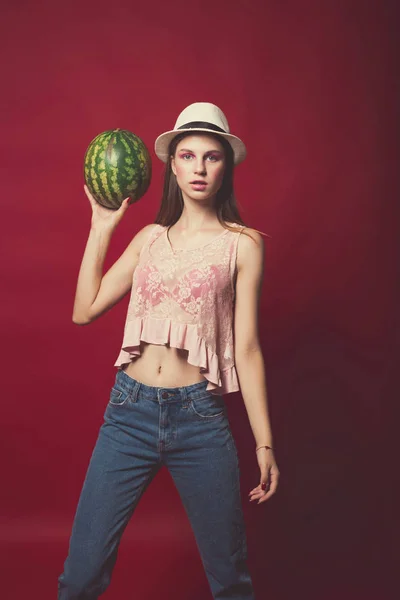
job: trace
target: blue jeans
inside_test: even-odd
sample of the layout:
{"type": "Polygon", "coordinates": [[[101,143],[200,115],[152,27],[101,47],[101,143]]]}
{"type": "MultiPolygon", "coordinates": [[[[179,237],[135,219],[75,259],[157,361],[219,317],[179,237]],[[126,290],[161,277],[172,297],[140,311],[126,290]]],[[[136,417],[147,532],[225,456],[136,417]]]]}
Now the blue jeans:
{"type": "Polygon", "coordinates": [[[177,488],[190,522],[212,594],[214,599],[255,600],[252,582],[247,566],[247,542],[240,495],[239,466],[236,446],[231,431],[223,398],[206,390],[207,380],[183,387],[164,388],[145,385],[120,370],[116,376],[89,465],[77,507],[63,573],[58,577],[58,600],[96,600],[109,586],[122,535],[143,493],[161,467],[166,465],[177,488]]]}

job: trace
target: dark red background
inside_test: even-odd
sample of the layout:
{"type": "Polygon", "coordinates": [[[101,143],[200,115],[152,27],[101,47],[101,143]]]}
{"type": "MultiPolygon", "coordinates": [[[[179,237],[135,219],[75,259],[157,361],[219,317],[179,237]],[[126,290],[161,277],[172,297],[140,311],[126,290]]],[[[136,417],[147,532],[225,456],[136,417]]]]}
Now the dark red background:
{"type": "MultiPolygon", "coordinates": [[[[163,173],[152,147],[157,134],[172,127],[179,112],[192,101],[212,101],[225,110],[232,128],[248,145],[248,159],[237,169],[236,190],[244,222],[268,233],[260,324],[275,445],[281,479],[278,493],[262,507],[247,503],[247,494],[259,481],[253,438],[240,394],[226,396],[240,458],[250,564],[258,600],[316,599],[387,600],[393,597],[393,482],[399,466],[390,467],[397,427],[392,410],[397,381],[398,319],[398,229],[394,169],[397,165],[398,91],[394,68],[398,27],[394,1],[279,1],[110,3],[14,2],[1,10],[2,103],[2,309],[1,313],[2,397],[1,596],[10,600],[55,598],[77,499],[115,374],[113,365],[121,342],[127,299],[91,327],[76,327],[71,318],[76,279],[90,224],[90,207],[83,192],[82,164],[86,146],[99,132],[120,126],[139,134],[153,153],[154,175],[149,192],[138,204],[131,207],[113,239],[106,267],[118,257],[137,230],[154,219],[159,205],[163,173]]],[[[126,530],[112,583],[104,598],[205,600],[211,597],[189,524],[168,472],[162,471],[150,487],[126,530]]]]}

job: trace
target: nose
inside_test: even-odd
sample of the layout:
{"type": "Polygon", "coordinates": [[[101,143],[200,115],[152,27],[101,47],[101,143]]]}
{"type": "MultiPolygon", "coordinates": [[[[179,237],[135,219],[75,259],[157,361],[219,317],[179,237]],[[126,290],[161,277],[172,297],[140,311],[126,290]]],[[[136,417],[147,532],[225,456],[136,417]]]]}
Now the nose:
{"type": "Polygon", "coordinates": [[[195,173],[204,175],[206,172],[205,162],[204,159],[200,158],[198,158],[195,165],[195,173]]]}

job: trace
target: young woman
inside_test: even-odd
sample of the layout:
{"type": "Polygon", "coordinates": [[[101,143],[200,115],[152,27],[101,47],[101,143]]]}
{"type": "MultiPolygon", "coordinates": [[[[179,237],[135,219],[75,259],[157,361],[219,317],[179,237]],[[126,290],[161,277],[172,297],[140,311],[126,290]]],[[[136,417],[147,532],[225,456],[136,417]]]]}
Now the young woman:
{"type": "Polygon", "coordinates": [[[238,212],[233,191],[233,168],[247,156],[243,141],[230,133],[226,117],[218,107],[209,103],[196,103],[184,108],[173,129],[156,138],[155,153],[166,165],[163,199],[155,222],[140,230],[114,265],[103,276],[102,269],[111,236],[129,206],[127,198],[116,212],[99,207],[85,187],[92,209],[92,224],[78,279],[73,315],[73,322],[87,325],[132,291],[120,354],[115,364],[118,369],[78,503],[64,570],[58,580],[58,600],[95,600],[109,586],[121,536],[147,486],[164,464],[169,470],[189,518],[213,597],[235,600],[254,600],[252,581],[247,565],[247,542],[240,495],[239,466],[236,446],[230,428],[224,396],[240,388],[256,443],[256,455],[260,471],[260,482],[249,494],[250,501],[264,502],[276,492],[279,474],[272,447],[272,436],[268,413],[264,365],[258,337],[257,316],[263,269],[263,242],[257,230],[245,228],[238,212]]]}

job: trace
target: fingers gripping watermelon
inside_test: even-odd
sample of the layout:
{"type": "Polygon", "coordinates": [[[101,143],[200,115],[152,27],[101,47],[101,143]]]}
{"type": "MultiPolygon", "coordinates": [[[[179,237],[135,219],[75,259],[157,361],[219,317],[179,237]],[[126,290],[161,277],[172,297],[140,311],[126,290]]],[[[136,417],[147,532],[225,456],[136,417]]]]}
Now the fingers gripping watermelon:
{"type": "Polygon", "coordinates": [[[107,208],[117,210],[125,198],[130,197],[130,204],[139,200],[146,192],[150,184],[152,167],[151,158],[147,148],[141,139],[130,131],[119,129],[104,131],[94,138],[87,148],[84,159],[84,178],[89,190],[98,203],[107,208]]]}

